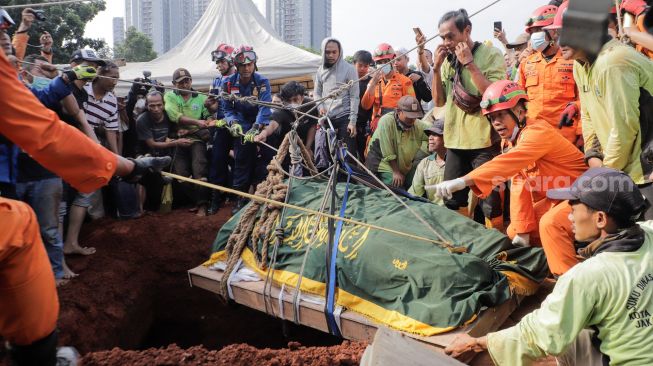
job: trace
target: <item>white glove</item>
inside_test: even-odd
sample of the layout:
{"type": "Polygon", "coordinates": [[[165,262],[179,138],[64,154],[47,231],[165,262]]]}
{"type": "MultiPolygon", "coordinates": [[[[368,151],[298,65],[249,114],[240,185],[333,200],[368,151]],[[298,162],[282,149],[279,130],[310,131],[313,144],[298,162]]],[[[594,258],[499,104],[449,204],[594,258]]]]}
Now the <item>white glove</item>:
{"type": "Polygon", "coordinates": [[[529,247],[530,239],[530,234],[528,233],[524,233],[522,234],[516,234],[512,241],[512,245],[519,247],[529,247]]]}
{"type": "Polygon", "coordinates": [[[463,178],[457,178],[457,179],[445,181],[436,185],[426,186],[425,189],[435,189],[435,194],[439,197],[443,197],[447,199],[452,199],[452,194],[465,188],[466,188],[466,184],[463,178]]]}

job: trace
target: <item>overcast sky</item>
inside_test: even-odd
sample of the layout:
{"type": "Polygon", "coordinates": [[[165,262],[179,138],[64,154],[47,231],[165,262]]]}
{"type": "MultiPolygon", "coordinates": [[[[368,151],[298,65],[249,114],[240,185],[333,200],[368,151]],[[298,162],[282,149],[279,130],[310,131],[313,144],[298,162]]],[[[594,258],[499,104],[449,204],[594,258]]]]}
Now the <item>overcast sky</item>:
{"type": "MultiPolygon", "coordinates": [[[[333,36],[341,40],[346,55],[352,55],[356,50],[365,49],[372,51],[377,44],[386,42],[397,48],[401,47],[412,48],[414,44],[413,27],[420,27],[427,36],[435,35],[438,19],[447,11],[463,7],[471,14],[495,0],[461,0],[457,1],[415,0],[390,1],[384,0],[333,0],[332,29],[333,36]]],[[[473,39],[479,41],[492,39],[493,21],[502,21],[510,41],[523,31],[525,21],[533,10],[539,6],[547,4],[549,0],[502,0],[473,18],[473,39]]],[[[112,17],[124,16],[124,0],[107,0],[107,10],[99,14],[86,28],[86,37],[103,38],[112,46],[112,17]]],[[[266,0],[253,0],[263,13],[266,0]]],[[[428,46],[429,50],[435,48],[439,41],[432,41],[428,46]]]]}

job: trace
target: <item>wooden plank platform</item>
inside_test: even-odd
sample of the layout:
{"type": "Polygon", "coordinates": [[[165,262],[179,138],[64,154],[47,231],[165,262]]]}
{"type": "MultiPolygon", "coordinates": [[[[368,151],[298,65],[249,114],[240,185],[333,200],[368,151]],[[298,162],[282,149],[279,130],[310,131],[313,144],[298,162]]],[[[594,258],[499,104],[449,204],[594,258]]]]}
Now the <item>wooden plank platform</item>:
{"type": "MultiPolygon", "coordinates": [[[[441,350],[448,345],[457,334],[465,332],[472,336],[481,336],[498,329],[519,304],[521,297],[515,297],[495,308],[490,308],[483,310],[476,320],[470,324],[453,331],[429,337],[422,337],[414,334],[404,333],[408,336],[422,342],[428,346],[441,350]]],[[[347,310],[343,310],[340,317],[340,326],[342,335],[345,339],[372,342],[376,332],[380,325],[360,314],[347,310]]],[[[265,300],[263,295],[264,281],[257,282],[238,282],[232,284],[232,290],[235,302],[260,311],[265,312],[265,300]]],[[[201,265],[188,271],[189,280],[191,287],[198,287],[214,293],[219,293],[222,271],[213,271],[201,265]]],[[[300,300],[299,320],[300,324],[323,331],[329,332],[323,311],[323,306],[300,300]]],[[[283,318],[291,321],[294,320],[293,295],[285,291],[282,298],[283,308],[283,318]]],[[[280,318],[279,300],[280,290],[277,286],[272,286],[271,301],[273,316],[280,318]]]]}

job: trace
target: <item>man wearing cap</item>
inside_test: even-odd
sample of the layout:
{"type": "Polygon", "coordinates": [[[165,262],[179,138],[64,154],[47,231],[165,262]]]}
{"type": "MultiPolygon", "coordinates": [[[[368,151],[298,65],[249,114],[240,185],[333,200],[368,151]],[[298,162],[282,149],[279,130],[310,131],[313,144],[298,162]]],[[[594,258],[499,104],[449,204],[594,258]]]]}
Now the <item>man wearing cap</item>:
{"type": "MultiPolygon", "coordinates": [[[[266,178],[268,172],[265,168],[275,153],[267,146],[255,144],[254,139],[262,127],[269,125],[271,112],[269,107],[256,104],[252,104],[238,99],[242,97],[253,97],[260,102],[272,102],[269,79],[256,72],[258,57],[252,46],[242,45],[234,50],[231,56],[238,72],[226,78],[223,84],[223,93],[233,96],[233,100],[223,99],[222,104],[225,115],[225,120],[233,137],[234,162],[233,173],[233,188],[247,193],[252,185],[256,186],[266,178]]],[[[247,203],[246,199],[240,198],[233,211],[237,211],[247,203]]]]}
{"type": "Polygon", "coordinates": [[[531,35],[531,45],[535,52],[519,65],[519,83],[527,92],[529,99],[528,120],[543,120],[555,127],[564,137],[572,143],[582,146],[582,131],[578,122],[578,113],[580,109],[578,102],[578,91],[573,75],[573,61],[564,59],[558,42],[559,32],[555,27],[551,27],[557,10],[557,6],[546,5],[536,9],[527,23],[526,32],[531,35]]]}
{"type": "Polygon", "coordinates": [[[511,179],[510,202],[511,223],[506,232],[517,246],[542,245],[546,255],[550,270],[554,275],[561,275],[577,263],[573,243],[573,236],[568,218],[570,208],[567,203],[546,199],[546,192],[553,188],[569,187],[587,168],[581,152],[546,122],[528,119],[526,103],[528,98],[524,90],[517,84],[508,80],[501,80],[490,85],[484,94],[482,103],[483,113],[490,121],[492,126],[502,138],[512,143],[514,147],[507,152],[496,157],[461,178],[444,182],[434,187],[438,196],[450,197],[454,192],[470,187],[481,198],[486,197],[496,187],[511,179]]]}
{"type": "Polygon", "coordinates": [[[445,352],[456,357],[468,351],[481,352],[487,349],[496,365],[531,365],[536,359],[551,355],[556,356],[558,365],[653,365],[653,354],[649,345],[653,342],[653,324],[650,319],[653,312],[653,224],[649,222],[636,224],[636,218],[645,210],[646,202],[632,178],[622,172],[607,168],[592,168],[585,173],[569,188],[547,191],[547,197],[557,200],[569,200],[572,210],[570,217],[576,241],[587,244],[577,252],[582,262],[559,278],[552,292],[542,303],[540,308],[527,315],[515,326],[476,339],[465,334],[457,336],[445,352]]]}
{"type": "Polygon", "coordinates": [[[520,55],[529,47],[530,34],[526,33],[522,33],[512,42],[508,42],[505,31],[502,29],[494,29],[494,37],[501,42],[504,47],[506,52],[505,56],[506,60],[507,73],[508,79],[516,81],[518,80],[518,70],[520,62],[520,55]]]}
{"type": "Polygon", "coordinates": [[[428,137],[428,150],[431,155],[421,160],[417,167],[408,192],[414,195],[421,197],[425,195],[432,202],[439,205],[444,205],[443,199],[435,194],[435,190],[430,188],[444,181],[444,173],[446,150],[443,139],[444,129],[444,120],[436,120],[434,124],[423,131],[428,137]]]}
{"type": "MultiPolygon", "coordinates": [[[[434,52],[434,70],[432,87],[433,97],[436,107],[445,107],[445,134],[444,138],[447,149],[447,161],[444,178],[449,180],[461,177],[499,154],[500,138],[483,117],[480,108],[481,95],[492,82],[506,78],[506,70],[503,56],[498,49],[479,42],[473,42],[471,38],[472,24],[465,10],[461,9],[443,14],[438,26],[443,42],[434,52]]],[[[504,230],[501,194],[496,191],[480,202],[487,227],[504,230]]],[[[462,190],[444,201],[447,207],[466,216],[474,213],[468,212],[468,190],[462,190]]]]}
{"type": "MultiPolygon", "coordinates": [[[[192,77],[188,70],[179,67],[173,74],[173,85],[179,90],[169,91],[164,94],[164,106],[170,121],[177,124],[179,136],[191,139],[193,143],[187,147],[179,146],[175,148],[173,166],[175,173],[186,177],[191,176],[196,180],[207,181],[208,175],[207,149],[206,144],[209,138],[209,121],[210,113],[205,106],[206,96],[194,92],[192,88],[192,77]]],[[[206,216],[210,193],[207,188],[195,185],[182,184],[196,205],[198,216],[206,216]]]]}
{"type": "MultiPolygon", "coordinates": [[[[226,128],[214,128],[212,132],[211,152],[209,168],[209,182],[222,186],[229,186],[229,172],[228,165],[230,160],[229,153],[232,148],[232,136],[226,128]]],[[[234,49],[232,46],[222,43],[211,53],[212,61],[215,63],[220,75],[215,78],[209,92],[214,95],[220,95],[224,81],[230,76],[236,73],[236,69],[233,63],[232,54],[234,49]]],[[[209,97],[206,101],[206,106],[213,115],[216,121],[224,121],[225,115],[218,98],[214,97],[209,97]]],[[[221,191],[211,190],[211,199],[208,211],[208,214],[215,214],[224,201],[224,196],[221,191]]]]}
{"type": "MultiPolygon", "coordinates": [[[[562,45],[562,54],[565,59],[574,60],[573,74],[580,93],[581,115],[585,149],[585,157],[590,167],[604,166],[623,171],[632,178],[649,201],[653,203],[653,185],[649,177],[653,171],[653,164],[642,153],[643,146],[649,144],[651,133],[641,127],[651,125],[645,118],[652,118],[645,110],[651,106],[651,96],[653,92],[653,62],[641,53],[615,39],[611,39],[604,44],[597,57],[591,58],[582,50],[562,45]]],[[[563,16],[567,9],[567,2],[561,5],[556,16],[553,26],[563,29],[563,16]]],[[[653,209],[649,208],[645,213],[645,220],[653,219],[653,209]]]]}
{"type": "Polygon", "coordinates": [[[427,136],[423,131],[431,126],[420,120],[423,116],[421,107],[415,96],[404,96],[398,101],[396,111],[385,115],[379,120],[378,126],[371,138],[368,147],[368,155],[366,161],[366,165],[372,172],[376,173],[384,183],[402,189],[408,188],[412,180],[413,161],[423,142],[427,140],[427,136]]]}

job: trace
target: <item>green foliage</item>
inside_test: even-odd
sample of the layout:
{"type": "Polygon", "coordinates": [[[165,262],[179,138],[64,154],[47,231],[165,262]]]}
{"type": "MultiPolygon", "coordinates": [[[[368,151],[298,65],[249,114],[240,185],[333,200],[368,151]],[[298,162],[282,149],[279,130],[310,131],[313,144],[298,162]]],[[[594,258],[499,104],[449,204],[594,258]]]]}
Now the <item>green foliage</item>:
{"type": "Polygon", "coordinates": [[[354,58],[353,55],[348,55],[350,56],[346,56],[345,55],[344,60],[347,62],[351,64],[355,63],[354,62],[354,58]]]}
{"type": "Polygon", "coordinates": [[[125,58],[127,62],[144,62],[149,61],[157,57],[157,53],[153,49],[153,42],[148,36],[143,33],[138,31],[135,27],[130,27],[127,31],[124,42],[118,45],[114,50],[114,56],[117,58],[125,58]]]}
{"type": "MultiPolygon", "coordinates": [[[[86,24],[92,20],[98,13],[106,9],[106,0],[94,0],[96,1],[74,4],[54,5],[38,8],[44,10],[45,21],[34,21],[29,31],[30,38],[27,44],[34,45],[39,45],[39,37],[43,31],[48,31],[53,37],[53,63],[68,63],[73,52],[78,49],[89,47],[97,50],[102,49],[107,45],[103,40],[86,38],[84,36],[86,24]]],[[[16,31],[21,20],[22,8],[7,10],[17,25],[9,30],[10,36],[16,31]]],[[[37,3],[42,3],[44,0],[11,0],[3,1],[3,5],[19,5],[37,3]]],[[[38,49],[28,46],[27,54],[38,53],[38,49]]]]}

